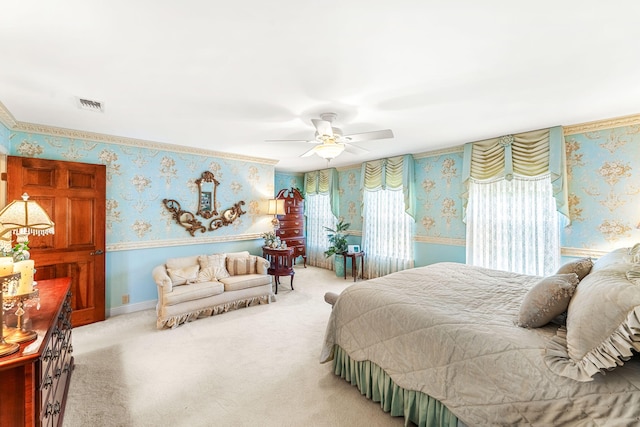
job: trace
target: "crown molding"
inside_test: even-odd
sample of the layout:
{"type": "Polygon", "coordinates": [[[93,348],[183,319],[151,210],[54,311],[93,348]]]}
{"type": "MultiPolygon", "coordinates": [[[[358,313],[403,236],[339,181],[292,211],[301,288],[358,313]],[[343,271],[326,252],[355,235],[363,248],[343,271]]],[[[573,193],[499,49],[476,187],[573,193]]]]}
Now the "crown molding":
{"type": "Polygon", "coordinates": [[[13,129],[16,125],[17,122],[13,116],[5,106],[0,101],[0,122],[5,125],[8,129],[13,129]]]}
{"type": "Polygon", "coordinates": [[[453,147],[437,150],[413,154],[414,159],[418,159],[423,158],[439,156],[448,154],[459,153],[464,151],[464,145],[459,145],[453,147]]]}
{"type": "Polygon", "coordinates": [[[268,159],[231,153],[221,152],[167,143],[163,143],[126,137],[122,137],[85,131],[75,130],[50,126],[21,122],[17,122],[11,130],[32,133],[43,134],[74,139],[91,140],[91,141],[151,149],[206,156],[271,165],[277,164],[279,160],[268,159]]]}
{"type": "Polygon", "coordinates": [[[88,140],[98,142],[142,148],[213,157],[271,165],[277,164],[278,160],[243,155],[196,148],[167,143],[144,140],[70,129],[52,126],[29,123],[16,121],[7,108],[0,101],[0,120],[9,130],[30,133],[34,133],[66,138],[75,139],[88,140]]]}
{"type": "Polygon", "coordinates": [[[133,250],[148,249],[166,247],[222,243],[226,242],[247,241],[254,240],[262,238],[262,233],[246,233],[246,234],[226,236],[189,238],[165,240],[158,240],[143,242],[124,242],[110,245],[106,245],[107,252],[111,252],[129,250],[133,250]]]}
{"type": "Polygon", "coordinates": [[[640,124],[640,114],[631,115],[615,118],[596,121],[573,125],[563,127],[564,134],[565,136],[569,135],[578,134],[597,131],[607,129],[629,126],[638,125],[640,124]]]}

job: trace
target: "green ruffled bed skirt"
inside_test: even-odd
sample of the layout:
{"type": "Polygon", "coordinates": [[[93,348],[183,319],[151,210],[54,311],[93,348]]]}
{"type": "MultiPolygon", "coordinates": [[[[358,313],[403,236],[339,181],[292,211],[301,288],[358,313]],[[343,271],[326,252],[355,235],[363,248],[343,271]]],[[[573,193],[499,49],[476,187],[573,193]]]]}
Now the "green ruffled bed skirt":
{"type": "Polygon", "coordinates": [[[457,417],[450,412],[441,402],[419,391],[406,390],[396,385],[383,369],[369,361],[353,361],[342,348],[336,345],[334,349],[334,357],[333,364],[334,372],[357,387],[363,395],[375,402],[380,402],[381,408],[392,416],[404,416],[406,426],[410,421],[421,427],[456,427],[458,423],[457,417]]]}

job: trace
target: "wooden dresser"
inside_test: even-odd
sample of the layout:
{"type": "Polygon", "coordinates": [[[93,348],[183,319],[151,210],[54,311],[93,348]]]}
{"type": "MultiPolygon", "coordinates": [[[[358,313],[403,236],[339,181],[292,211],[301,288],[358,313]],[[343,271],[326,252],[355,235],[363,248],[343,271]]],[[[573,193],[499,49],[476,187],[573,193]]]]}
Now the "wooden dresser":
{"type": "Polygon", "coordinates": [[[41,306],[39,310],[34,307],[27,308],[28,318],[26,327],[38,333],[36,340],[21,344],[18,352],[4,357],[0,357],[0,426],[61,426],[64,413],[69,384],[74,365],[72,342],[70,277],[38,281],[39,297],[41,306]]]}
{"type": "Polygon", "coordinates": [[[293,188],[280,190],[276,197],[278,199],[283,199],[285,204],[285,214],[277,216],[280,222],[280,228],[276,231],[276,235],[280,237],[282,241],[286,242],[287,246],[294,248],[294,260],[299,257],[303,258],[305,269],[306,267],[306,240],[304,230],[304,199],[297,189],[293,188]]]}

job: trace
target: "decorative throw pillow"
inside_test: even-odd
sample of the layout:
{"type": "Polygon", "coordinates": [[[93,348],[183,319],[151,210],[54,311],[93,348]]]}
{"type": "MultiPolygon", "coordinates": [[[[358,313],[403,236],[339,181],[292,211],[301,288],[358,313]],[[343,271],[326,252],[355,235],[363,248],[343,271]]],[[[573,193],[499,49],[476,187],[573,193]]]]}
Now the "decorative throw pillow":
{"type": "Polygon", "coordinates": [[[194,265],[175,269],[170,268],[166,269],[171,279],[174,286],[188,284],[195,282],[198,276],[199,269],[199,265],[194,265]]]}
{"type": "Polygon", "coordinates": [[[225,278],[229,277],[229,274],[226,268],[226,254],[214,254],[212,255],[200,256],[199,259],[200,267],[203,269],[211,268],[216,279],[225,278]]]}
{"type": "Polygon", "coordinates": [[[256,257],[251,255],[246,257],[233,257],[227,258],[227,270],[231,276],[235,276],[240,275],[253,274],[257,273],[256,266],[256,257]]]}
{"type": "Polygon", "coordinates": [[[211,267],[207,267],[200,270],[197,277],[197,282],[212,282],[217,280],[214,269],[211,267]]]}
{"type": "Polygon", "coordinates": [[[577,286],[579,282],[577,273],[569,273],[567,274],[558,274],[544,278],[531,288],[525,296],[521,305],[517,325],[521,327],[530,328],[537,328],[545,325],[566,310],[577,286]]]}
{"type": "Polygon", "coordinates": [[[582,280],[591,270],[593,266],[593,262],[591,258],[582,258],[577,260],[568,262],[559,268],[556,274],[576,273],[579,280],[582,280]]]}

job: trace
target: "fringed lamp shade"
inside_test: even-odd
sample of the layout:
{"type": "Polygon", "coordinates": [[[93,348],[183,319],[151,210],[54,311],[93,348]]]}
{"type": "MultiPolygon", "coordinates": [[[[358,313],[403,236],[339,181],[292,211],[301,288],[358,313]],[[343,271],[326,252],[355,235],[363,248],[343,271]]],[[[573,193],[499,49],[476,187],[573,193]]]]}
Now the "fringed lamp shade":
{"type": "Polygon", "coordinates": [[[43,208],[37,202],[28,200],[28,194],[24,193],[21,200],[15,200],[0,211],[0,237],[5,237],[4,234],[11,231],[18,235],[17,242],[26,241],[26,237],[30,234],[35,235],[41,235],[54,234],[54,223],[43,208]]]}

